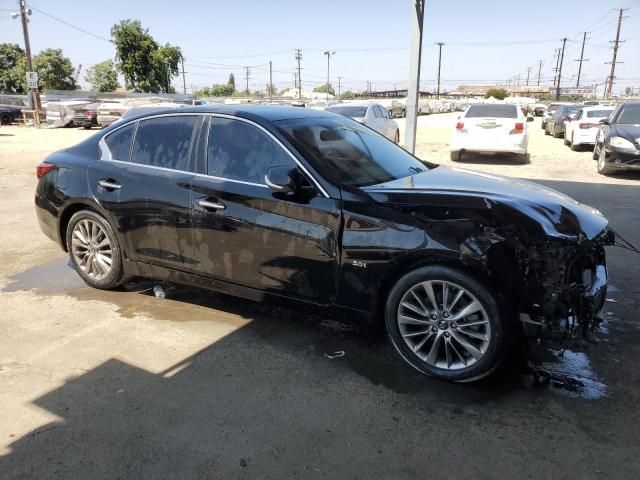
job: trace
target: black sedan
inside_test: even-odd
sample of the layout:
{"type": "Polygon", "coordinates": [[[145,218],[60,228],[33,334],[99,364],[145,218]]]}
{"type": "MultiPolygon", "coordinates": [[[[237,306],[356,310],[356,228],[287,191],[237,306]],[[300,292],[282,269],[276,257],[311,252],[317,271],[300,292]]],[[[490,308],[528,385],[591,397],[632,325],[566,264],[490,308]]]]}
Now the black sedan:
{"type": "Polygon", "coordinates": [[[640,170],[640,102],[624,102],[619,104],[606,120],[602,120],[600,129],[596,136],[593,158],[598,160],[597,167],[599,174],[607,175],[622,170],[640,170]]]}
{"type": "Polygon", "coordinates": [[[411,366],[426,374],[454,381],[470,381],[487,375],[499,365],[517,335],[526,332],[538,336],[546,332],[569,333],[591,329],[603,304],[607,285],[604,246],[613,242],[607,221],[597,210],[534,183],[424,163],[367,127],[341,115],[298,108],[255,106],[207,106],[144,114],[112,126],[73,147],[50,155],[37,169],[36,210],[41,229],[67,252],[78,274],[93,288],[112,289],[133,277],[163,279],[261,301],[270,296],[285,297],[323,307],[340,309],[385,325],[395,349],[411,366]]]}
{"type": "Polygon", "coordinates": [[[561,105],[546,122],[545,131],[545,135],[553,135],[554,138],[564,137],[566,122],[572,119],[581,107],[577,105],[561,105]]]}

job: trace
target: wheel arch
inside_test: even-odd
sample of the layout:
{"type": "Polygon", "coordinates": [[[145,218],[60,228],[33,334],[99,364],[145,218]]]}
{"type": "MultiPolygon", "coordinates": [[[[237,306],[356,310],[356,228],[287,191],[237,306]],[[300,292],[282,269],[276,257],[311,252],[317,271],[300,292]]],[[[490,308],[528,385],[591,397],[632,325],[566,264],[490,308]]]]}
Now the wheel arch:
{"type": "Polygon", "coordinates": [[[89,210],[101,215],[106,219],[103,210],[94,202],[87,199],[82,199],[68,204],[63,209],[59,217],[58,228],[58,234],[61,247],[66,252],[68,252],[68,248],[66,240],[66,233],[70,219],[76,213],[83,210],[89,210]]]}

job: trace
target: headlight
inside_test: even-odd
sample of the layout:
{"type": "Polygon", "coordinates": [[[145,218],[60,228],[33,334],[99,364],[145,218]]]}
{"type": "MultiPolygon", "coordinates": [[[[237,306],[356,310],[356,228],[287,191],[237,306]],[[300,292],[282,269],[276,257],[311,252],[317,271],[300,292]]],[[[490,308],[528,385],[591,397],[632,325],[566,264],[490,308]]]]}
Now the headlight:
{"type": "Polygon", "coordinates": [[[624,149],[628,149],[635,150],[635,147],[632,142],[622,137],[618,136],[614,136],[610,138],[610,145],[613,147],[624,149]]]}

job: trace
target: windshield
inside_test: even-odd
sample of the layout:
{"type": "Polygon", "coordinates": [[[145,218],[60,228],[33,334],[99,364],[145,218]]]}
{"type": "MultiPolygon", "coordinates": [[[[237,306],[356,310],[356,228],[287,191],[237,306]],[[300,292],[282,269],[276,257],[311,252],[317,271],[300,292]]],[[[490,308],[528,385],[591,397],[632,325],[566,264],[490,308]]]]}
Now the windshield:
{"type": "Polygon", "coordinates": [[[480,117],[487,118],[517,118],[517,109],[515,105],[492,105],[485,104],[481,105],[471,105],[465,115],[466,118],[476,118],[480,117]]]}
{"type": "Polygon", "coordinates": [[[333,106],[325,109],[326,111],[339,114],[347,117],[354,118],[363,118],[366,114],[367,107],[363,106],[333,106]]]}
{"type": "Polygon", "coordinates": [[[372,130],[346,118],[327,116],[284,120],[273,122],[298,151],[307,158],[322,175],[338,184],[360,187],[382,183],[409,176],[427,170],[427,166],[401,148],[372,130]]]}
{"type": "Polygon", "coordinates": [[[623,105],[622,110],[618,116],[616,123],[621,124],[640,124],[640,103],[637,104],[623,105]]]}

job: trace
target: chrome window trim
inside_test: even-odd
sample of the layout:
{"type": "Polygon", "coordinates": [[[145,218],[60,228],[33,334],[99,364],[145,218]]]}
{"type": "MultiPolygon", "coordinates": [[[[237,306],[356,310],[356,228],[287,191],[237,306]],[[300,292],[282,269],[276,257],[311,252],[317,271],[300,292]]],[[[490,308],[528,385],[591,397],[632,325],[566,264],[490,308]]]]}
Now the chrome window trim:
{"type": "MultiPolygon", "coordinates": [[[[111,131],[102,136],[99,141],[100,155],[99,161],[108,161],[133,165],[165,171],[184,173],[200,177],[226,181],[241,184],[269,188],[266,184],[261,184],[191,172],[160,167],[113,159],[110,151],[105,142],[106,137],[135,122],[134,140],[137,132],[138,122],[150,119],[174,116],[206,116],[224,118],[242,121],[256,127],[265,133],[291,157],[296,164],[314,184],[317,189],[322,193],[325,198],[330,198],[329,194],[308,170],[282,142],[266,129],[262,126],[251,120],[232,115],[219,113],[201,112],[197,113],[191,112],[172,112],[168,113],[151,115],[129,121],[120,125],[111,131]]],[[[208,123],[206,145],[208,152],[208,139],[211,128],[211,121],[208,123]]],[[[130,153],[130,159],[134,141],[132,141],[130,153]]]]}

